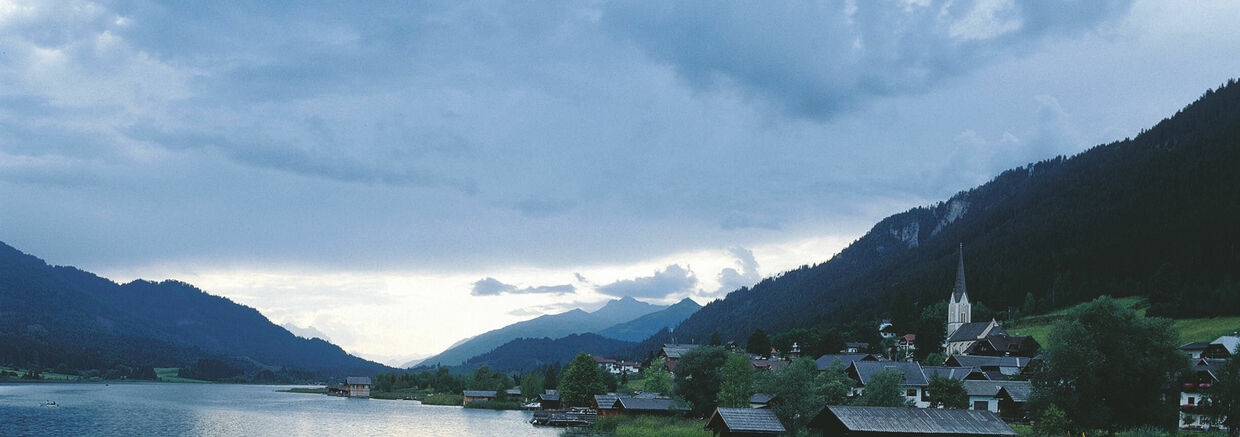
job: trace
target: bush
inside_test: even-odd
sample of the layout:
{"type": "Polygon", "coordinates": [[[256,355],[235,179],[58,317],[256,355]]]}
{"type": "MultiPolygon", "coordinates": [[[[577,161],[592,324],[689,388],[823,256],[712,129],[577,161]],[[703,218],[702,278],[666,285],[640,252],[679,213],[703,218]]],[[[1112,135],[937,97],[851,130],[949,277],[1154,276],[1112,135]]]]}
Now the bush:
{"type": "Polygon", "coordinates": [[[462,405],[463,401],[463,396],[459,394],[454,394],[446,393],[444,394],[434,394],[426,396],[421,401],[423,405],[462,405]]]}
{"type": "Polygon", "coordinates": [[[521,409],[520,403],[511,401],[478,400],[470,402],[463,407],[468,408],[481,409],[502,410],[517,410],[521,409]]]}
{"type": "Polygon", "coordinates": [[[704,421],[676,417],[654,416],[616,416],[614,417],[599,417],[590,430],[594,432],[619,437],[660,436],[683,437],[712,437],[711,433],[704,429],[704,421]]]}
{"type": "Polygon", "coordinates": [[[1146,426],[1148,427],[1142,427],[1116,433],[1114,437],[1169,437],[1170,435],[1162,429],[1146,426]]]}

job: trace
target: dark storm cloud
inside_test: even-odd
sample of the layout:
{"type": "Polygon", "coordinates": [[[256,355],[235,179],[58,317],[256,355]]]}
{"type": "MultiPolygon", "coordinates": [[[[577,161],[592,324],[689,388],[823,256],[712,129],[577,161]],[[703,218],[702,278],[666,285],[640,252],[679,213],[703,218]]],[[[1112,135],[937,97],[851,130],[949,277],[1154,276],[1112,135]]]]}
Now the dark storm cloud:
{"type": "Polygon", "coordinates": [[[548,286],[541,286],[520,288],[514,285],[504,283],[493,278],[489,277],[477,281],[473,284],[471,294],[475,296],[492,296],[504,294],[568,294],[575,293],[575,287],[571,284],[548,286]]]}
{"type": "Polygon", "coordinates": [[[692,271],[674,263],[650,276],[621,280],[597,287],[597,291],[603,294],[618,297],[650,298],[659,299],[693,291],[698,283],[698,279],[692,271]]]}

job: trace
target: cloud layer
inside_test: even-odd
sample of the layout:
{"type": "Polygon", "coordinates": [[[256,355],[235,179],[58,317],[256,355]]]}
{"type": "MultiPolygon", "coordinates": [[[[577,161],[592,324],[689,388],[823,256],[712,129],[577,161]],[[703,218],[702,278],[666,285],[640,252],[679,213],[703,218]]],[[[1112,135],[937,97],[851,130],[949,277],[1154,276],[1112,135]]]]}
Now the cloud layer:
{"type": "Polygon", "coordinates": [[[670,296],[692,292],[699,282],[693,271],[676,264],[672,264],[650,276],[621,280],[597,287],[598,292],[607,295],[616,297],[653,298],[666,298],[670,296]]]}
{"type": "Polygon", "coordinates": [[[493,296],[503,294],[570,294],[576,291],[574,286],[570,284],[547,286],[541,286],[520,288],[514,285],[504,283],[490,277],[474,282],[470,295],[479,296],[493,296]]]}

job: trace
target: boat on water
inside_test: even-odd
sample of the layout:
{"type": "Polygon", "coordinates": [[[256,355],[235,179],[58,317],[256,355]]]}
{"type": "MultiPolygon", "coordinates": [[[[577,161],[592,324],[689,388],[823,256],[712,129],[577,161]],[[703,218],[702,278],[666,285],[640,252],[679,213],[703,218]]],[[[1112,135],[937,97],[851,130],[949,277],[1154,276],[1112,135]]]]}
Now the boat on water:
{"type": "Polygon", "coordinates": [[[45,400],[41,405],[41,406],[46,407],[58,407],[59,405],[54,401],[49,400],[45,400]]]}

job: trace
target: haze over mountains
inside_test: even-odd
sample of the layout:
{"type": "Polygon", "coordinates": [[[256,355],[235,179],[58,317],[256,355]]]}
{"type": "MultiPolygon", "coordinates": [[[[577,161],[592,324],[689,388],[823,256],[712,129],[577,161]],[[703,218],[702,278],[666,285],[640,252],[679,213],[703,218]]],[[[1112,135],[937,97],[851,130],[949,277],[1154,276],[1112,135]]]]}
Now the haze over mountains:
{"type": "Polygon", "coordinates": [[[690,299],[670,306],[655,305],[639,301],[631,297],[624,297],[609,302],[599,309],[593,312],[576,309],[557,314],[545,315],[484,333],[459,343],[438,354],[418,363],[423,366],[444,365],[458,365],[517,339],[559,339],[570,335],[597,332],[613,339],[632,341],[636,337],[644,338],[664,327],[676,325],[699,306],[690,299]],[[652,316],[647,322],[654,324],[653,329],[622,325],[647,315],[652,316]]]}

